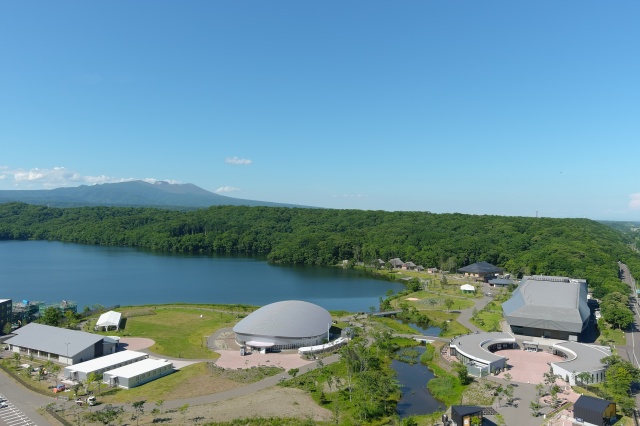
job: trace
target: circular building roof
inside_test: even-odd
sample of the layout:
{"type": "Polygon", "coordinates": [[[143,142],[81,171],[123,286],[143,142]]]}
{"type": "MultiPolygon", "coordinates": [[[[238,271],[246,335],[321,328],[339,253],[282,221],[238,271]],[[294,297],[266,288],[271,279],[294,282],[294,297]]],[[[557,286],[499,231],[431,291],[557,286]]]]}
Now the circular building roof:
{"type": "Polygon", "coordinates": [[[288,337],[308,337],[317,336],[327,332],[328,328],[332,322],[331,316],[327,310],[317,305],[308,302],[292,300],[293,301],[281,301],[267,305],[250,314],[232,328],[235,333],[247,334],[259,336],[288,337]]]}

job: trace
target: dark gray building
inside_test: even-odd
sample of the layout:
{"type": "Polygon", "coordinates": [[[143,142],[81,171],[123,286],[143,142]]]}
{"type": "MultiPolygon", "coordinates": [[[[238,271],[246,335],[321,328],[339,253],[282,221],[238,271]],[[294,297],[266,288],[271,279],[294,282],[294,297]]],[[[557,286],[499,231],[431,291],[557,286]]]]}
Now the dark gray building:
{"type": "Polygon", "coordinates": [[[605,400],[585,395],[581,395],[576,401],[573,408],[574,412],[573,414],[575,419],[581,424],[587,425],[602,426],[613,424],[616,414],[616,404],[610,401],[605,400]]]}
{"type": "MultiPolygon", "coordinates": [[[[0,334],[7,334],[9,333],[4,333],[6,324],[11,324],[12,310],[12,299],[0,299],[0,334]]],[[[10,331],[9,329],[5,331],[10,331]]]]}
{"type": "Polygon", "coordinates": [[[529,276],[524,277],[510,299],[502,304],[504,315],[513,333],[523,335],[573,341],[580,341],[579,336],[589,323],[590,310],[587,304],[587,284],[586,280],[563,277],[541,276],[529,276]]]}
{"type": "Polygon", "coordinates": [[[474,278],[480,281],[487,281],[494,278],[499,274],[503,273],[503,269],[495,266],[487,262],[481,261],[483,262],[477,262],[473,264],[465,266],[465,267],[458,269],[458,273],[464,274],[465,276],[474,278]]]}
{"type": "Polygon", "coordinates": [[[459,426],[469,426],[473,424],[473,418],[476,417],[483,419],[483,408],[479,406],[458,405],[458,406],[455,405],[451,407],[451,419],[454,425],[459,426]]]}
{"type": "Polygon", "coordinates": [[[34,323],[30,323],[14,331],[15,335],[4,342],[10,346],[10,350],[23,356],[33,356],[39,359],[56,361],[66,365],[70,365],[89,360],[114,352],[117,342],[105,336],[34,323]]]}

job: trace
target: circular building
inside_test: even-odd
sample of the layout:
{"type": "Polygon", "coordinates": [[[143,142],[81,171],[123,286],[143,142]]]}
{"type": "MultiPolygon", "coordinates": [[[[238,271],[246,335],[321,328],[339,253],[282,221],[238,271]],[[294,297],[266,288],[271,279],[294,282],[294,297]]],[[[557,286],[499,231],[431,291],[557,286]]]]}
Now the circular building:
{"type": "Polygon", "coordinates": [[[262,307],[246,317],[233,327],[236,337],[236,342],[240,345],[264,350],[269,349],[275,350],[290,349],[321,344],[323,339],[327,339],[332,320],[328,311],[320,306],[308,302],[292,300],[273,303],[262,307]]]}

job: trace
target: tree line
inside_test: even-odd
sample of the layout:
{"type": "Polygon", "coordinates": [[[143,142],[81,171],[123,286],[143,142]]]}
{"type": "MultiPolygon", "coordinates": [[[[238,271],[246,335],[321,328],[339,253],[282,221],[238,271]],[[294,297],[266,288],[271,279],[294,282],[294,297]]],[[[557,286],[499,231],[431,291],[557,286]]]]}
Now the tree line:
{"type": "Polygon", "coordinates": [[[345,260],[369,264],[379,257],[385,261],[396,256],[429,267],[438,267],[451,270],[479,261],[487,261],[519,276],[532,274],[559,275],[587,279],[597,298],[613,291],[629,292],[618,278],[617,260],[627,264],[634,275],[640,276],[640,255],[629,246],[627,237],[615,229],[591,220],[466,215],[462,214],[435,214],[427,212],[398,212],[238,206],[218,206],[186,212],[146,208],[104,207],[55,208],[18,203],[0,204],[0,240],[52,240],[85,244],[135,247],[174,253],[229,253],[266,256],[269,262],[312,265],[332,265],[345,260]]]}

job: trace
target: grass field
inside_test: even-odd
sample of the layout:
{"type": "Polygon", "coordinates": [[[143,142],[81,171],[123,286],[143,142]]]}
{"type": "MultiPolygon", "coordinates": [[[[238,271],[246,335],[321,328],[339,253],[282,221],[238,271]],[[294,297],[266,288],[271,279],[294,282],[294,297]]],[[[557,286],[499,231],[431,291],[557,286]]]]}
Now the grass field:
{"type": "MultiPolygon", "coordinates": [[[[99,400],[105,403],[123,403],[141,400],[154,401],[181,399],[221,392],[240,387],[273,375],[281,373],[283,369],[276,367],[263,367],[246,370],[224,372],[208,363],[198,363],[183,368],[169,375],[153,381],[142,386],[126,390],[118,389],[98,396],[99,400]]],[[[103,384],[103,393],[106,389],[103,384]]]]}
{"type": "Polygon", "coordinates": [[[493,300],[474,316],[469,320],[483,331],[495,331],[499,330],[499,325],[503,318],[501,303],[500,301],[493,300]]]}
{"type": "Polygon", "coordinates": [[[600,331],[600,335],[597,340],[597,343],[604,345],[626,345],[626,339],[624,331],[619,329],[612,329],[607,325],[603,322],[601,323],[605,326],[600,331]]]}
{"type": "Polygon", "coordinates": [[[209,309],[201,306],[166,306],[160,305],[146,308],[142,311],[140,307],[127,307],[119,309],[127,319],[123,334],[135,337],[144,337],[153,339],[156,343],[149,349],[155,353],[171,357],[197,359],[216,359],[220,356],[205,347],[205,338],[221,328],[232,327],[238,320],[238,314],[209,309]]]}
{"type": "Polygon", "coordinates": [[[454,296],[450,296],[441,294],[426,290],[411,293],[396,299],[391,302],[393,307],[397,308],[402,304],[406,304],[420,310],[460,310],[469,308],[474,305],[474,300],[470,297],[466,297],[462,294],[454,296]],[[450,308],[446,307],[445,300],[451,300],[452,304],[450,308]],[[420,299],[415,301],[407,300],[409,298],[413,298],[420,299]]]}
{"type": "Polygon", "coordinates": [[[453,337],[455,336],[469,333],[469,329],[468,329],[461,324],[456,321],[458,314],[438,311],[432,311],[427,314],[431,320],[435,322],[435,324],[440,325],[445,321],[447,321],[447,330],[443,330],[440,335],[442,337],[453,337]]]}

